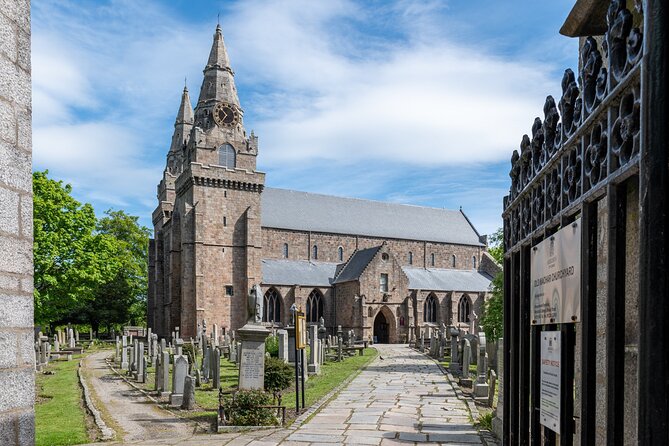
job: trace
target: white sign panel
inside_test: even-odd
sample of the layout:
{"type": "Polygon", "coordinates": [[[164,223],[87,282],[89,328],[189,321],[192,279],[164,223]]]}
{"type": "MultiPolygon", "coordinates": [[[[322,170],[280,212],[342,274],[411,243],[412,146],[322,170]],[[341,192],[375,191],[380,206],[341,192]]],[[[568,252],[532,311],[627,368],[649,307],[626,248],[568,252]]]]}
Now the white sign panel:
{"type": "Polygon", "coordinates": [[[560,407],[561,403],[560,396],[561,361],[560,352],[561,333],[558,331],[549,331],[541,333],[540,397],[540,424],[550,429],[560,435],[560,407]]]}
{"type": "Polygon", "coordinates": [[[531,283],[530,320],[533,325],[560,323],[571,323],[580,321],[581,301],[581,219],[574,222],[532,248],[531,253],[531,283]]]}

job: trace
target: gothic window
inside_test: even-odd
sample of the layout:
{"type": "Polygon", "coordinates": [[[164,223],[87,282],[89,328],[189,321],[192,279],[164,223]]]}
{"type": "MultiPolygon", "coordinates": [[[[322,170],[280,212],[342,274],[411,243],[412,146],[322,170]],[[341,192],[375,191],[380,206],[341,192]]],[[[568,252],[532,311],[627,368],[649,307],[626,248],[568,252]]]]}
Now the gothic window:
{"type": "Polygon", "coordinates": [[[219,149],[219,165],[226,167],[231,169],[236,167],[236,154],[235,150],[233,146],[229,144],[223,144],[219,149]]]}
{"type": "Polygon", "coordinates": [[[312,252],[312,258],[313,260],[317,260],[318,258],[318,249],[317,245],[313,245],[312,252]]]}
{"type": "Polygon", "coordinates": [[[413,253],[410,251],[409,250],[408,257],[408,264],[411,265],[413,264],[413,253]]]}
{"type": "Polygon", "coordinates": [[[373,312],[372,307],[368,307],[368,317],[372,317],[373,316],[373,312]]]}
{"type": "Polygon", "coordinates": [[[267,322],[269,323],[276,324],[281,322],[281,312],[282,300],[280,294],[274,288],[270,288],[264,295],[263,310],[263,322],[267,322]]]}
{"type": "Polygon", "coordinates": [[[468,295],[463,295],[460,300],[458,306],[458,322],[463,322],[467,323],[470,322],[470,303],[468,295]]]}
{"type": "Polygon", "coordinates": [[[323,297],[320,291],[316,289],[311,291],[308,297],[306,307],[306,315],[308,323],[318,323],[321,317],[323,317],[323,297]]]}
{"type": "Polygon", "coordinates": [[[476,260],[476,256],[473,256],[472,259],[472,268],[475,269],[476,269],[477,262],[476,260]]]}
{"type": "Polygon", "coordinates": [[[456,266],[456,256],[454,255],[452,255],[452,267],[455,268],[456,266]]]}
{"type": "Polygon", "coordinates": [[[435,265],[435,255],[433,252],[431,255],[431,266],[434,267],[435,265]]]}
{"type": "Polygon", "coordinates": [[[343,261],[343,247],[339,246],[341,247],[338,247],[338,259],[339,261],[343,261]]]}
{"type": "Polygon", "coordinates": [[[388,274],[383,273],[383,274],[380,275],[380,291],[386,293],[388,292],[388,274]]]}
{"type": "Polygon", "coordinates": [[[431,293],[427,298],[424,304],[424,309],[423,314],[424,318],[424,322],[428,322],[435,323],[437,322],[437,301],[436,297],[431,293]]]}
{"type": "Polygon", "coordinates": [[[288,258],[289,252],[288,244],[286,243],[284,243],[283,246],[283,256],[284,258],[288,258]]]}

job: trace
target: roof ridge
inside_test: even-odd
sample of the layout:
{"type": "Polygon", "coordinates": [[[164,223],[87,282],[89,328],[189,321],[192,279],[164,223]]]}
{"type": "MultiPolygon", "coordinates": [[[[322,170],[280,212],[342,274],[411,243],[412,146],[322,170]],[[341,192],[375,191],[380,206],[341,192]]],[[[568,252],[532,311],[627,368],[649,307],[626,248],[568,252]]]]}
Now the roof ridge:
{"type": "Polygon", "coordinates": [[[347,200],[353,200],[357,201],[377,203],[386,205],[414,207],[423,209],[427,209],[441,211],[445,211],[455,213],[462,211],[448,208],[443,208],[407,203],[402,203],[389,201],[385,201],[378,199],[374,199],[355,197],[336,195],[314,192],[310,192],[293,189],[289,189],[273,187],[265,187],[265,190],[275,190],[289,192],[295,192],[303,194],[326,197],[347,200]]]}

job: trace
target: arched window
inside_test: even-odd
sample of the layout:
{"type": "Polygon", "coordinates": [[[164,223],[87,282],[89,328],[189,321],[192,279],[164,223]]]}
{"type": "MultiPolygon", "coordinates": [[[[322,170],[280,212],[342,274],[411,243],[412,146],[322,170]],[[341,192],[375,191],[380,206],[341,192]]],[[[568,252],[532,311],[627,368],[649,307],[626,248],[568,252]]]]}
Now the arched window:
{"type": "Polygon", "coordinates": [[[338,247],[338,259],[339,261],[343,261],[343,247],[339,246],[341,247],[338,247]]]}
{"type": "Polygon", "coordinates": [[[434,267],[435,265],[435,255],[433,252],[431,255],[431,266],[434,267]]]}
{"type": "Polygon", "coordinates": [[[276,324],[281,322],[281,314],[282,300],[280,294],[274,288],[270,288],[264,295],[263,310],[263,316],[262,320],[269,323],[276,324]]]}
{"type": "Polygon", "coordinates": [[[452,267],[455,268],[456,266],[456,256],[454,255],[452,255],[452,267]]]}
{"type": "Polygon", "coordinates": [[[224,166],[228,168],[236,168],[236,154],[235,150],[233,146],[229,144],[223,144],[219,149],[219,165],[224,166]]]}
{"type": "Polygon", "coordinates": [[[413,253],[410,251],[409,250],[408,257],[408,264],[411,265],[413,264],[413,253]]]}
{"type": "Polygon", "coordinates": [[[470,322],[470,303],[468,295],[463,295],[460,300],[458,306],[458,322],[463,322],[467,323],[470,322]]]}
{"type": "Polygon", "coordinates": [[[283,256],[284,258],[288,258],[289,252],[289,248],[287,243],[284,243],[283,246],[283,256]]]}
{"type": "Polygon", "coordinates": [[[318,258],[318,249],[317,245],[313,245],[312,252],[312,258],[313,260],[317,260],[318,258]]]}
{"type": "Polygon", "coordinates": [[[477,261],[476,256],[473,256],[472,259],[472,265],[473,269],[476,269],[477,261]]]}
{"type": "Polygon", "coordinates": [[[323,317],[323,299],[322,295],[320,291],[316,289],[312,290],[307,299],[306,310],[306,317],[308,323],[318,323],[321,317],[323,317]]]}
{"type": "Polygon", "coordinates": [[[373,313],[372,307],[368,307],[368,317],[372,317],[373,313]]]}
{"type": "Polygon", "coordinates": [[[424,317],[424,322],[428,322],[435,323],[437,322],[437,300],[433,294],[430,294],[427,298],[424,304],[424,309],[423,313],[424,317]]]}

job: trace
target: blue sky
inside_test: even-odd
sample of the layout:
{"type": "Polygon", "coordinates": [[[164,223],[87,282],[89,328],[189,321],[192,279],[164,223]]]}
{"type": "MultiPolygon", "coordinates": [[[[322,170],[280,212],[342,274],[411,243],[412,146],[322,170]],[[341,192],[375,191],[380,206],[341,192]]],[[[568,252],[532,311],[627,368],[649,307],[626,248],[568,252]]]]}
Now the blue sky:
{"type": "Polygon", "coordinates": [[[72,184],[76,198],[93,204],[98,214],[109,208],[125,209],[151,228],[150,215],[156,204],[156,186],[161,177],[185,78],[195,104],[218,13],[235,74],[247,131],[254,130],[259,137],[258,169],[267,172],[266,186],[455,209],[461,206],[481,233],[490,233],[501,225],[501,202],[509,187],[509,157],[542,109],[546,95],[559,96],[562,72],[577,65],[577,41],[557,34],[574,0],[535,1],[323,0],[270,1],[102,0],[97,1],[33,0],[33,69],[34,167],[72,184]]]}

